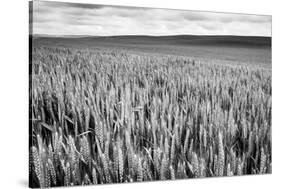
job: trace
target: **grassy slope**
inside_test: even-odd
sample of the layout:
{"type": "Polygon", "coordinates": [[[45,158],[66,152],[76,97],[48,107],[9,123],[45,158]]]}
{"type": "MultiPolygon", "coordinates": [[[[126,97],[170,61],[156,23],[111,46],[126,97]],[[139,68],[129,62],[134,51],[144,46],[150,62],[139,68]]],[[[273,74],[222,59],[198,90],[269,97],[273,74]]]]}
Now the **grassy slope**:
{"type": "Polygon", "coordinates": [[[168,54],[186,56],[198,58],[229,61],[236,62],[241,62],[259,64],[271,67],[271,38],[267,37],[229,36],[202,36],[181,35],[177,36],[122,36],[100,37],[96,37],[82,36],[78,37],[72,36],[56,37],[54,38],[46,36],[42,37],[36,35],[35,42],[36,45],[41,45],[62,46],[80,48],[107,48],[130,51],[132,52],[168,54]]]}
{"type": "Polygon", "coordinates": [[[174,179],[205,177],[271,173],[271,72],[266,70],[234,66],[230,67],[218,65],[192,63],[183,58],[175,56],[140,56],[124,53],[118,53],[110,51],[92,51],[72,49],[40,48],[35,47],[32,52],[30,96],[31,101],[29,110],[31,129],[30,133],[32,158],[30,180],[33,187],[65,186],[95,183],[109,183],[174,179]],[[55,173],[51,183],[48,177],[49,167],[55,173]]]}

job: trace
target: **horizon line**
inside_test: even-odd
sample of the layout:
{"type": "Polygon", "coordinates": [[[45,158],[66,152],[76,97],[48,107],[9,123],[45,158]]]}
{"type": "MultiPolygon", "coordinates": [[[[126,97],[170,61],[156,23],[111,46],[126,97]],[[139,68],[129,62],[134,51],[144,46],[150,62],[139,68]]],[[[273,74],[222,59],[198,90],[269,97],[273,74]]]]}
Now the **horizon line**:
{"type": "Polygon", "coordinates": [[[37,35],[37,36],[60,37],[65,37],[69,36],[78,37],[114,37],[126,37],[124,36],[131,37],[137,36],[142,37],[165,37],[182,36],[206,36],[212,37],[217,36],[234,37],[263,37],[272,38],[272,36],[268,36],[264,35],[265,36],[259,35],[238,35],[216,34],[205,35],[197,34],[178,34],[172,35],[174,34],[168,35],[150,35],[140,34],[134,35],[136,34],[118,35],[97,35],[83,34],[67,35],[69,34],[64,35],[56,34],[29,34],[29,36],[32,35],[32,36],[37,35]]]}

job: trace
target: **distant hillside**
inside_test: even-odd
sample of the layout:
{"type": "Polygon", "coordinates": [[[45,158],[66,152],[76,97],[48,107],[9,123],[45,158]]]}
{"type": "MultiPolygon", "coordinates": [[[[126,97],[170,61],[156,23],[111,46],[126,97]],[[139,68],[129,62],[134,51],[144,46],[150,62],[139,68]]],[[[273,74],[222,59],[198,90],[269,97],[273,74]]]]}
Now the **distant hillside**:
{"type": "Polygon", "coordinates": [[[149,53],[167,55],[176,55],[213,60],[218,60],[248,63],[253,63],[254,65],[261,64],[269,66],[271,65],[271,37],[261,37],[239,36],[199,36],[189,35],[167,36],[111,36],[107,37],[89,36],[41,36],[37,35],[32,37],[34,47],[42,46],[75,48],[82,49],[86,48],[89,49],[94,48],[103,49],[122,50],[133,53],[149,53]]]}
{"type": "Polygon", "coordinates": [[[244,36],[211,36],[189,35],[162,36],[142,36],[138,35],[118,36],[108,36],[104,37],[79,35],[80,36],[59,36],[39,35],[35,35],[34,38],[42,40],[54,40],[58,42],[66,42],[70,40],[76,43],[100,43],[107,44],[112,43],[117,44],[115,43],[124,44],[147,44],[147,45],[151,44],[155,45],[159,44],[164,45],[194,45],[215,46],[227,46],[231,47],[235,46],[240,47],[271,47],[271,37],[266,37],[244,36]]]}

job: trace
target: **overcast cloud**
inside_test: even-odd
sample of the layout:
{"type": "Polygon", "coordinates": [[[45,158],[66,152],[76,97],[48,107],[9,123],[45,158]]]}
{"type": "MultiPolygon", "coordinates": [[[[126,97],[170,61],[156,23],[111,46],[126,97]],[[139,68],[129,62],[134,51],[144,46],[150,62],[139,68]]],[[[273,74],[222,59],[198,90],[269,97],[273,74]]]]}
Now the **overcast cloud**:
{"type": "Polygon", "coordinates": [[[159,9],[124,7],[96,5],[66,3],[33,1],[33,34],[65,35],[88,35],[101,36],[124,35],[177,35],[182,34],[205,35],[237,35],[260,36],[271,36],[271,16],[233,14],[206,12],[159,9]]]}

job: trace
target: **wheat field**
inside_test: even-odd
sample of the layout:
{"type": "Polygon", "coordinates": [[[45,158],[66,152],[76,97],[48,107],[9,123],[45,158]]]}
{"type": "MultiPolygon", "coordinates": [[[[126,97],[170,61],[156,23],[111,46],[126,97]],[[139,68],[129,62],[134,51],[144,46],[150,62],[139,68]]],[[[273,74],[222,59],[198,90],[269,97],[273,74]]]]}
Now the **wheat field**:
{"type": "Polygon", "coordinates": [[[41,187],[81,185],[180,179],[271,173],[272,162],[271,137],[272,86],[271,70],[259,66],[208,64],[181,56],[164,56],[149,54],[140,55],[116,50],[81,49],[57,47],[34,47],[32,51],[32,63],[30,67],[29,111],[30,121],[29,178],[31,187],[41,187]]]}

